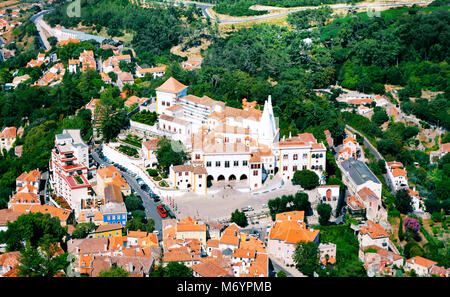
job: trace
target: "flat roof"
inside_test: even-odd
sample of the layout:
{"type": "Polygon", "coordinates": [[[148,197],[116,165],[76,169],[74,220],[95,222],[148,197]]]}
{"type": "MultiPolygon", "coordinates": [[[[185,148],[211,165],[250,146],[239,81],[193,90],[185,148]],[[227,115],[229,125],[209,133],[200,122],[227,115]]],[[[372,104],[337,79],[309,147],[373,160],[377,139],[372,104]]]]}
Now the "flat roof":
{"type": "Polygon", "coordinates": [[[373,173],[367,166],[364,162],[357,160],[353,158],[349,158],[348,160],[342,162],[341,165],[344,170],[348,172],[350,176],[356,184],[360,185],[363,184],[368,181],[372,181],[378,184],[382,183],[378,180],[378,179],[373,173]]]}

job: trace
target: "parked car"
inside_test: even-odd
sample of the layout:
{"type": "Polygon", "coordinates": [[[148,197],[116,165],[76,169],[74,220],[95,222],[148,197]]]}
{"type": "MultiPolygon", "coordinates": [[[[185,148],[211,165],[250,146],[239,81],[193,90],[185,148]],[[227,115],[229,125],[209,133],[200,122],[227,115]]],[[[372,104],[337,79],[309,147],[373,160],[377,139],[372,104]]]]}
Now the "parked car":
{"type": "Polygon", "coordinates": [[[158,205],[157,208],[157,210],[161,217],[163,218],[167,217],[167,212],[163,205],[158,205]]]}

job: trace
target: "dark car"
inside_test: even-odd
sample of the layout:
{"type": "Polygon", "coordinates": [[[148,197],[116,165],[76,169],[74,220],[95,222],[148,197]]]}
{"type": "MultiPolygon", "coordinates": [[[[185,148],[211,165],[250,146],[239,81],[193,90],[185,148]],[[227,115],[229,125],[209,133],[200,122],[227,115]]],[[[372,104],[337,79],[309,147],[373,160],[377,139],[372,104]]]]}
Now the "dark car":
{"type": "Polygon", "coordinates": [[[162,218],[166,218],[167,216],[167,212],[163,205],[158,205],[157,208],[158,213],[159,213],[162,218]]]}

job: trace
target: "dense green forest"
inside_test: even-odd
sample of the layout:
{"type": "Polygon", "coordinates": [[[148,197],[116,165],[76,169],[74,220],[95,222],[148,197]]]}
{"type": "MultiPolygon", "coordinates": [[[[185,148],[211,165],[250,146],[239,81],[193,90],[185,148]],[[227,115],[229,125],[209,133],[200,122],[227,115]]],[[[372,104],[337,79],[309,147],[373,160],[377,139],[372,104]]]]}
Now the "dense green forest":
{"type": "Polygon", "coordinates": [[[198,45],[200,38],[213,39],[216,33],[214,27],[210,22],[206,22],[199,18],[201,11],[192,5],[186,9],[181,9],[171,6],[156,6],[150,9],[144,9],[126,0],[97,0],[93,1],[83,0],[81,4],[81,10],[80,17],[68,17],[65,12],[68,4],[58,7],[51,13],[45,15],[45,19],[52,27],[58,24],[68,28],[75,28],[79,25],[91,27],[98,33],[103,27],[108,29],[106,33],[119,36],[126,32],[133,34],[131,42],[124,45],[133,47],[140,62],[152,65],[162,62],[167,63],[174,60],[181,60],[181,57],[170,54],[169,49],[187,39],[186,43],[191,46],[198,45]]]}
{"type": "Polygon", "coordinates": [[[354,0],[350,1],[342,0],[281,0],[277,1],[271,0],[235,0],[231,1],[227,0],[201,0],[198,2],[203,2],[212,3],[216,4],[213,9],[215,11],[221,14],[225,14],[233,16],[248,16],[263,15],[269,12],[266,10],[255,10],[249,9],[250,6],[255,5],[261,5],[290,8],[288,7],[314,6],[318,6],[326,4],[349,3],[354,4],[359,1],[354,0]]]}

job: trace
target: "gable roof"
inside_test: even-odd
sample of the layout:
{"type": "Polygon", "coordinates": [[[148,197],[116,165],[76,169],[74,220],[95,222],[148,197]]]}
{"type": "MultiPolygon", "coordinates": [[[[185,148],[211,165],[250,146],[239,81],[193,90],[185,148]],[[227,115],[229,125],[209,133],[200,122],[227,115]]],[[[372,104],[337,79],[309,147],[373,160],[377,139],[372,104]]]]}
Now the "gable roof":
{"type": "Polygon", "coordinates": [[[156,88],[156,91],[159,91],[173,93],[178,93],[182,91],[188,87],[186,86],[175,79],[176,78],[170,77],[167,81],[163,83],[160,87],[156,88]]]}

